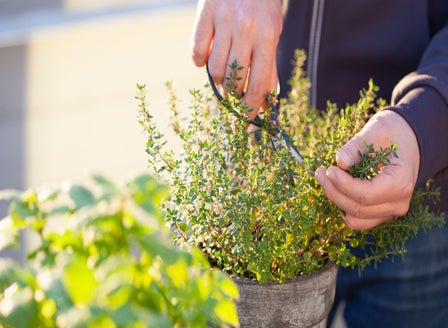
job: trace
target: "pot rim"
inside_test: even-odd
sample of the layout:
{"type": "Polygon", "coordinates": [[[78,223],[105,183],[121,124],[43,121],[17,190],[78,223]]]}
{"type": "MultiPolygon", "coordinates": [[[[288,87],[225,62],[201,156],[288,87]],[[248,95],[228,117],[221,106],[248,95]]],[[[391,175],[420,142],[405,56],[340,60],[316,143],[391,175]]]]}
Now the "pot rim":
{"type": "Polygon", "coordinates": [[[332,261],[328,261],[319,271],[308,274],[303,274],[290,279],[283,281],[285,282],[280,282],[276,280],[271,280],[263,282],[262,284],[258,281],[254,279],[244,278],[243,277],[231,276],[232,279],[239,284],[243,285],[275,285],[282,284],[295,283],[299,281],[304,281],[315,278],[316,276],[320,276],[324,274],[333,274],[331,273],[337,270],[336,263],[332,261]]]}

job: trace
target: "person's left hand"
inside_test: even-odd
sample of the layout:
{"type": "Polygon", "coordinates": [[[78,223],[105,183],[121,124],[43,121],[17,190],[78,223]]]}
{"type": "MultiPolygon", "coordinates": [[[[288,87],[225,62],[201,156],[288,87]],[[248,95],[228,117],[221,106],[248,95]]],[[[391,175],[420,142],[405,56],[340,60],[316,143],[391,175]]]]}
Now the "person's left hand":
{"type": "Polygon", "coordinates": [[[400,115],[390,110],[385,110],[374,115],[371,119],[357,135],[340,149],[336,156],[338,167],[320,168],[315,172],[315,177],[322,187],[327,197],[345,212],[344,221],[348,228],[358,230],[366,230],[379,225],[393,218],[401,216],[407,213],[419,170],[420,158],[418,142],[412,129],[400,115]],[[359,152],[364,153],[366,149],[364,142],[374,145],[376,149],[380,147],[386,148],[393,144],[398,144],[397,151],[398,158],[391,158],[391,163],[383,168],[381,173],[370,180],[362,180],[351,176],[347,171],[349,166],[360,160],[359,152]]]}

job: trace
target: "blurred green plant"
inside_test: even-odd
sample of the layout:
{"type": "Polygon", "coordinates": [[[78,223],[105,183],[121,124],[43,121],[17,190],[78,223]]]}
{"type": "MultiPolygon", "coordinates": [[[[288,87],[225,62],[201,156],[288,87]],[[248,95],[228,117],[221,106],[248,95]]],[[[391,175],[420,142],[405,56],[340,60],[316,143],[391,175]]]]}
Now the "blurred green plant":
{"type": "Polygon", "coordinates": [[[0,221],[0,251],[18,245],[21,232],[26,230],[38,246],[27,254],[25,265],[5,258],[0,258],[0,327],[180,327],[237,326],[238,322],[234,301],[239,295],[234,283],[220,271],[211,269],[207,261],[200,251],[186,252],[174,247],[171,242],[160,211],[160,203],[167,197],[168,189],[151,176],[143,173],[121,187],[102,176],[94,176],[90,185],[68,184],[55,188],[44,188],[23,192],[3,191],[0,198],[10,200],[9,215],[0,221]]]}
{"type": "MultiPolygon", "coordinates": [[[[242,103],[241,96],[235,92],[240,68],[236,63],[230,66],[233,71],[227,82],[230,92],[222,102],[216,102],[208,85],[202,90],[191,89],[191,120],[183,121],[177,107],[177,98],[171,83],[167,83],[172,115],[172,125],[181,143],[181,148],[174,151],[167,146],[166,136],[158,129],[147,103],[145,86],[139,84],[140,123],[146,133],[148,160],[153,173],[164,179],[171,188],[170,196],[163,206],[166,219],[173,232],[173,238],[177,243],[200,248],[211,264],[232,275],[254,279],[262,283],[268,280],[282,281],[300,275],[317,272],[329,261],[333,261],[339,266],[363,267],[372,261],[376,263],[387,257],[405,254],[405,242],[421,228],[426,229],[444,222],[443,215],[430,212],[424,201],[437,201],[438,193],[430,188],[415,192],[408,214],[368,231],[354,231],[347,228],[341,218],[341,210],[328,200],[314,177],[317,167],[335,165],[335,153],[362,128],[372,113],[384,106],[384,101],[376,99],[377,87],[370,81],[367,89],[362,91],[358,102],[341,109],[329,103],[326,111],[320,112],[308,106],[309,83],[301,68],[305,59],[304,53],[298,50],[288,98],[281,101],[279,120],[305,158],[303,168],[292,156],[286,147],[279,142],[280,152],[273,150],[268,133],[262,130],[254,131],[247,128],[248,124],[245,114],[249,109],[242,103]],[[355,248],[365,249],[364,255],[356,255],[355,248]],[[290,184],[290,175],[294,177],[295,185],[290,184]]],[[[396,144],[385,150],[376,150],[370,145],[366,145],[366,153],[361,162],[350,169],[352,175],[371,179],[376,174],[381,174],[381,165],[389,164],[389,156],[396,154],[396,144]]],[[[270,109],[268,105],[263,119],[266,126],[270,126],[270,109]]]]}

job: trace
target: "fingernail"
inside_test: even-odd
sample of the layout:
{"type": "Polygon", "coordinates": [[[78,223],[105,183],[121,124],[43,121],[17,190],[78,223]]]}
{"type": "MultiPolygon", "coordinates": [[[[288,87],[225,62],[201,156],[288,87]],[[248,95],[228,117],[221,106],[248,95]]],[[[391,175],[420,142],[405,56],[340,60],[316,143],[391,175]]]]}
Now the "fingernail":
{"type": "Polygon", "coordinates": [[[337,178],[338,172],[338,168],[335,166],[330,166],[326,171],[325,173],[327,178],[333,181],[337,178]]]}
{"type": "Polygon", "coordinates": [[[315,177],[318,182],[321,183],[322,180],[324,175],[325,175],[326,168],[322,167],[318,168],[315,172],[315,177]]]}
{"type": "Polygon", "coordinates": [[[348,160],[349,162],[348,154],[342,149],[341,149],[337,152],[336,157],[336,161],[340,167],[348,167],[349,163],[348,160]]]}

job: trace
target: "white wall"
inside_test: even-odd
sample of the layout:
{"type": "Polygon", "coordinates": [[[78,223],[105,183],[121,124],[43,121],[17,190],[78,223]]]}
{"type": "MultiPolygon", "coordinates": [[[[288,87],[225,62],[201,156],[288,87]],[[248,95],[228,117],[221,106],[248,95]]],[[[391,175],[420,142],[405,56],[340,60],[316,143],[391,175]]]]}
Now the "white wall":
{"type": "MultiPolygon", "coordinates": [[[[0,188],[23,188],[67,180],[84,180],[91,172],[102,172],[115,179],[124,179],[127,175],[146,169],[145,142],[137,121],[136,83],[147,83],[150,104],[159,111],[161,121],[166,118],[167,98],[164,83],[168,79],[174,80],[185,110],[188,105],[188,89],[202,86],[205,77],[204,71],[193,66],[189,56],[189,37],[194,18],[194,1],[148,1],[153,4],[125,7],[112,11],[108,8],[89,12],[87,7],[82,7],[82,1],[77,4],[83,8],[83,13],[67,14],[52,10],[11,15],[0,23],[0,188]]],[[[120,0],[112,1],[116,9],[120,0]]]]}

